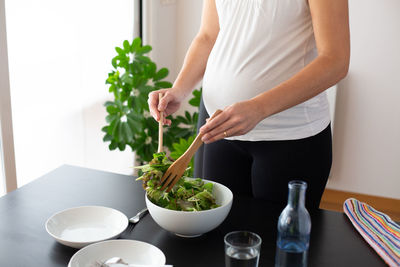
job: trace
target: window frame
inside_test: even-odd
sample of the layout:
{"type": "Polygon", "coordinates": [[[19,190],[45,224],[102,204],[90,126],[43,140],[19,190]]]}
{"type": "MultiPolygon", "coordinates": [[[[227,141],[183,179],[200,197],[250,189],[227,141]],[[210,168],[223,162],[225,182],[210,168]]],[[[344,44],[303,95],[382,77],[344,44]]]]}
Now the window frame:
{"type": "Polygon", "coordinates": [[[9,71],[8,63],[7,40],[6,28],[5,7],[5,0],[0,0],[0,58],[2,59],[0,62],[0,126],[1,134],[0,132],[1,144],[0,149],[1,157],[0,157],[2,168],[2,172],[4,178],[2,182],[5,186],[6,193],[10,192],[17,189],[17,185],[14,148],[13,133],[12,121],[11,100],[10,94],[9,71]]]}

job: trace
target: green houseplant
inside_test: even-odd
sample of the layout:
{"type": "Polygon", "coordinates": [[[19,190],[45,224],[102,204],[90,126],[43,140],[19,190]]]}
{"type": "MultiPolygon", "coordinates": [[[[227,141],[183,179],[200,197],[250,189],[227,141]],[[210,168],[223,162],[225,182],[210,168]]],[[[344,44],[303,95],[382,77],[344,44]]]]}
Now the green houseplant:
{"type": "MultiPolygon", "coordinates": [[[[104,103],[107,112],[106,121],[107,125],[102,128],[104,133],[103,142],[110,142],[109,149],[112,150],[118,149],[122,151],[128,146],[136,153],[137,161],[142,164],[150,161],[157,149],[158,143],[158,124],[150,115],[147,101],[149,92],[163,88],[170,88],[173,84],[164,80],[168,75],[169,72],[167,68],[158,69],[155,63],[146,54],[152,50],[152,47],[148,45],[143,46],[140,38],[135,38],[131,43],[127,40],[124,41],[122,47],[115,47],[117,54],[112,60],[112,70],[108,75],[106,82],[109,86],[109,92],[113,94],[113,100],[104,103]]],[[[172,124],[164,130],[163,144],[171,152],[170,157],[174,159],[178,158],[192,142],[196,133],[196,129],[198,117],[198,112],[193,112],[185,111],[183,116],[167,117],[172,120],[172,124]]],[[[200,103],[201,91],[195,90],[192,97],[189,101],[190,106],[198,107],[200,103]]]]}

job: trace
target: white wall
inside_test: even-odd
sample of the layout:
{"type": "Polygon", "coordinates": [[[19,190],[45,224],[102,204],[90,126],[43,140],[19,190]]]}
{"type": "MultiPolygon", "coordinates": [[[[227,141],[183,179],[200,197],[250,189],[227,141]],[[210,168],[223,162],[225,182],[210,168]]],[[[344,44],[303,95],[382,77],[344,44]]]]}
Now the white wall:
{"type": "MultiPolygon", "coordinates": [[[[355,192],[400,199],[400,92],[399,88],[400,80],[399,70],[400,62],[400,18],[397,13],[400,8],[400,2],[396,0],[375,1],[371,0],[349,0],[352,51],[350,70],[347,78],[339,84],[337,94],[334,89],[329,91],[334,128],[333,138],[334,162],[327,188],[355,192]]],[[[177,0],[175,3],[177,12],[176,16],[176,61],[169,66],[175,66],[177,74],[180,68],[188,46],[198,29],[201,15],[202,0],[177,0]]],[[[167,49],[173,49],[173,44],[166,47],[160,45],[160,53],[166,53],[167,49]]],[[[162,16],[157,20],[163,20],[162,16]]]]}
{"type": "MultiPolygon", "coordinates": [[[[167,67],[170,73],[166,80],[173,82],[179,72],[183,62],[185,54],[200,26],[202,4],[203,0],[154,0],[150,1],[144,1],[144,5],[145,9],[144,14],[145,27],[144,32],[144,41],[152,46],[153,50],[151,54],[152,59],[156,62],[158,67],[167,67]]],[[[194,110],[188,103],[184,103],[176,114],[181,114],[186,110],[194,110]]]]}
{"type": "Polygon", "coordinates": [[[177,4],[175,0],[152,0],[150,1],[143,1],[143,6],[144,10],[143,15],[143,23],[144,27],[143,34],[143,40],[145,44],[151,45],[153,49],[151,53],[149,54],[153,60],[157,65],[158,68],[165,67],[169,68],[170,73],[166,80],[172,81],[176,76],[175,68],[176,62],[176,52],[177,20],[177,10],[176,8],[177,4]]]}
{"type": "Polygon", "coordinates": [[[400,77],[400,19],[399,15],[400,1],[396,0],[375,1],[371,0],[353,0],[349,2],[351,34],[351,59],[350,70],[347,78],[340,83],[338,87],[334,136],[334,162],[328,186],[329,188],[400,199],[400,77]]]}
{"type": "Polygon", "coordinates": [[[186,52],[199,29],[201,20],[201,14],[202,10],[203,2],[202,0],[179,0],[177,3],[177,32],[178,34],[176,40],[177,44],[176,45],[176,62],[176,72],[178,73],[183,63],[186,52]]]}
{"type": "Polygon", "coordinates": [[[120,173],[132,173],[133,155],[129,148],[124,152],[108,150],[107,144],[102,141],[103,134],[100,130],[105,124],[106,113],[103,104],[110,96],[105,81],[107,74],[111,69],[111,58],[117,55],[113,47],[122,45],[123,39],[131,40],[133,35],[133,1],[119,0],[86,1],[72,0],[55,1],[49,0],[22,0],[18,1],[8,0],[6,6],[10,78],[17,174],[19,187],[63,164],[70,164],[120,173]]]}
{"type": "MultiPolygon", "coordinates": [[[[177,35],[176,42],[177,40],[176,49],[176,73],[178,74],[181,68],[187,51],[193,39],[197,33],[199,29],[201,20],[201,14],[202,10],[203,2],[202,0],[179,0],[177,3],[177,8],[178,12],[177,17],[177,35]]],[[[181,109],[184,110],[193,110],[195,109],[186,102],[181,109]]],[[[201,82],[194,88],[199,89],[201,85],[201,82]]]]}

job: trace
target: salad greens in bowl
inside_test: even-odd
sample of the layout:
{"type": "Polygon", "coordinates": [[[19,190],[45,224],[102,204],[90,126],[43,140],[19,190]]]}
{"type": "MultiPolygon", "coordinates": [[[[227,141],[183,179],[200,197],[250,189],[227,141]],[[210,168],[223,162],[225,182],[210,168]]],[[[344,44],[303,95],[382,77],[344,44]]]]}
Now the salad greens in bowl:
{"type": "Polygon", "coordinates": [[[156,222],[161,227],[180,236],[189,237],[198,236],[212,230],[222,223],[228,214],[232,205],[233,195],[229,188],[216,182],[198,178],[190,178],[185,175],[177,182],[170,192],[161,189],[161,184],[160,180],[164,173],[172,163],[163,152],[153,154],[153,159],[149,164],[138,167],[141,171],[141,175],[137,180],[143,181],[143,187],[146,192],[145,201],[150,214],[156,222]]]}
{"type": "Polygon", "coordinates": [[[199,178],[194,179],[183,176],[168,193],[161,189],[161,184],[160,180],[164,173],[172,163],[166,156],[164,152],[160,152],[153,155],[152,161],[146,165],[138,167],[143,173],[137,180],[143,180],[143,186],[149,199],[155,204],[161,207],[173,210],[186,211],[197,211],[206,210],[218,207],[215,201],[214,195],[212,194],[214,185],[212,182],[206,182],[199,178]]]}

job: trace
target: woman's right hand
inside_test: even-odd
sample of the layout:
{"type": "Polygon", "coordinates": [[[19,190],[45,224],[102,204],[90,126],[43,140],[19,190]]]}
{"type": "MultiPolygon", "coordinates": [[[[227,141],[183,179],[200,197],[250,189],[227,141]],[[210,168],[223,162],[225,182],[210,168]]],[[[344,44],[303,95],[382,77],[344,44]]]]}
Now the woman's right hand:
{"type": "Polygon", "coordinates": [[[156,121],[160,121],[160,112],[163,111],[163,124],[171,125],[171,120],[166,119],[166,117],[172,114],[178,110],[181,104],[183,97],[178,93],[176,88],[172,88],[159,90],[150,92],[148,98],[148,103],[150,112],[153,117],[156,121]],[[163,98],[159,101],[159,93],[161,93],[163,98]]]}

